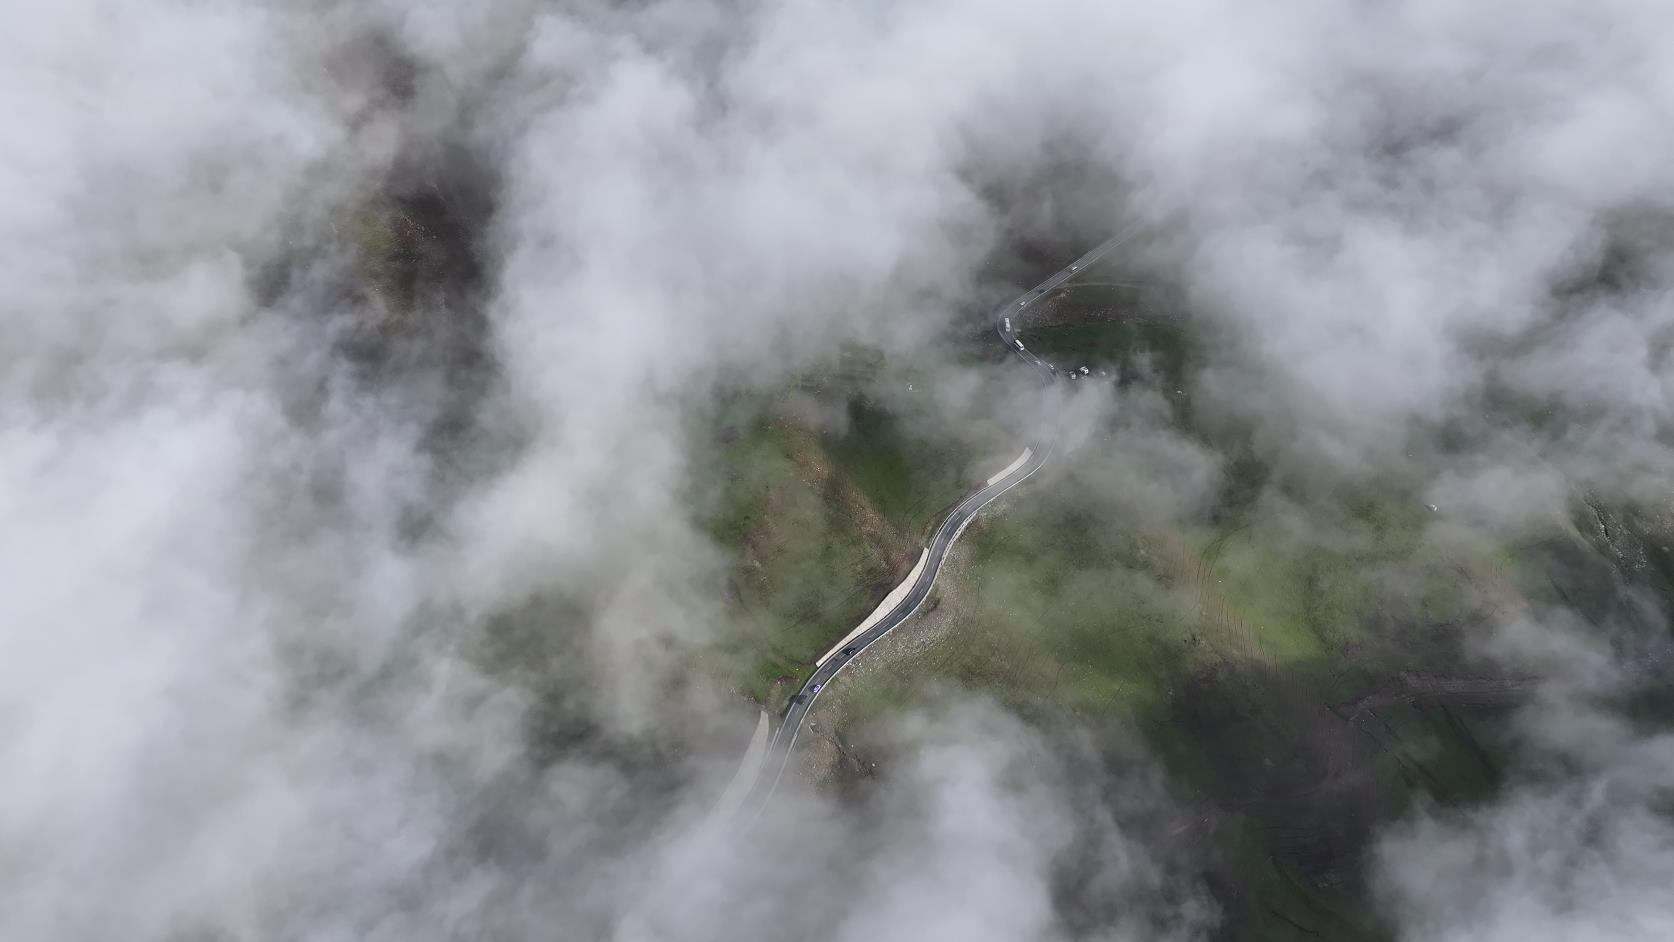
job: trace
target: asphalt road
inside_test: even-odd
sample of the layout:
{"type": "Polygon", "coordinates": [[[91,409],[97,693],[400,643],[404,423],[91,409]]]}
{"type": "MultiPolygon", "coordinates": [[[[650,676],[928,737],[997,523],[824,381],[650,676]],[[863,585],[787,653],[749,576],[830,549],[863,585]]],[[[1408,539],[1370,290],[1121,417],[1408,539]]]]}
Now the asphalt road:
{"type": "MultiPolygon", "coordinates": [[[[1051,441],[1029,445],[1034,452],[1030,459],[1003,478],[964,498],[939,526],[929,546],[926,565],[905,597],[880,621],[817,668],[791,702],[766,752],[761,775],[745,805],[759,814],[771,798],[790,760],[800,730],[818,695],[831,680],[870,646],[912,616],[928,597],[947,554],[961,531],[984,506],[1035,473],[1053,453],[1051,441]]],[[[1088,252],[1023,295],[1004,304],[994,314],[994,329],[1010,350],[1039,371],[1047,382],[1057,381],[1057,369],[1026,349],[1016,336],[1020,318],[1030,306],[1115,248],[1126,237],[1116,236],[1088,252]]]]}
{"type": "Polygon", "coordinates": [[[1034,303],[1048,295],[1052,289],[1077,276],[1086,268],[1102,258],[1125,240],[1127,235],[1123,234],[1114,237],[1094,248],[1023,295],[1002,306],[995,312],[994,328],[1006,346],[1049,379],[1057,379],[1056,368],[1026,349],[1017,338],[1016,333],[1020,328],[1019,319],[1034,303]]]}

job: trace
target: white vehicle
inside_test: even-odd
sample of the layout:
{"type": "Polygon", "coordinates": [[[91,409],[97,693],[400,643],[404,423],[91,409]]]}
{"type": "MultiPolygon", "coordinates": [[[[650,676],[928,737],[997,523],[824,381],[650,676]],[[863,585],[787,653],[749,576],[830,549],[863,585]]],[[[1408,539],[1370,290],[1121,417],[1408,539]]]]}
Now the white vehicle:
{"type": "Polygon", "coordinates": [[[1084,365],[1079,368],[1079,373],[1084,376],[1089,375],[1090,371],[1089,367],[1084,365]]]}
{"type": "Polygon", "coordinates": [[[1012,331],[1011,324],[1009,317],[1005,317],[1003,320],[1003,329],[1008,332],[1012,331]]]}
{"type": "Polygon", "coordinates": [[[1014,338],[1013,342],[1017,350],[1025,352],[1026,348],[1021,340],[1015,339],[1014,338]]]}
{"type": "Polygon", "coordinates": [[[1072,264],[1069,268],[1070,271],[1074,271],[1078,269],[1078,264],[1072,264]]]}
{"type": "Polygon", "coordinates": [[[1019,302],[1019,308],[1026,307],[1027,302],[1028,304],[1027,299],[1026,299],[1019,302]]]}

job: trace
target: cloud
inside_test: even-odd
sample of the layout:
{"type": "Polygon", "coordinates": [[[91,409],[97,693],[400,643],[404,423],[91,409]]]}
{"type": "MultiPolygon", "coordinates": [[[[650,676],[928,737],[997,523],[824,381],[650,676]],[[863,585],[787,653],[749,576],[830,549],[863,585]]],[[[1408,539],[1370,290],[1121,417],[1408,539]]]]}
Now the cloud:
{"type": "Polygon", "coordinates": [[[1502,801],[1464,813],[1418,815],[1385,837],[1378,848],[1376,868],[1385,903],[1399,921],[1403,938],[1435,940],[1470,939],[1658,939],[1674,931],[1674,912],[1663,889],[1674,874],[1674,830],[1666,816],[1667,784],[1674,751],[1666,735],[1642,736],[1615,719],[1565,706],[1563,715],[1532,717],[1529,726],[1547,760],[1545,773],[1516,784],[1502,801]]]}
{"type": "MultiPolygon", "coordinates": [[[[933,341],[983,310],[985,268],[1011,237],[1102,238],[1122,211],[1147,221],[1223,343],[1194,392],[1207,413],[1255,423],[1267,458],[1334,473],[1392,463],[1418,428],[1501,435],[1438,477],[1437,490],[1507,519],[1502,481],[1545,495],[1554,479],[1504,470],[1530,448],[1580,482],[1639,492],[1666,478],[1666,140],[1669,14],[1653,3],[1305,5],[1258,14],[1238,4],[830,4],[779,4],[143,4],[0,12],[0,99],[12,119],[0,169],[6,298],[0,301],[0,569],[11,577],[0,601],[0,766],[0,936],[26,938],[546,936],[558,925],[622,939],[675,931],[685,900],[842,939],[956,916],[955,895],[983,888],[963,935],[1066,937],[1200,931],[1209,919],[1025,728],[986,707],[905,720],[920,756],[861,808],[806,797],[763,865],[695,836],[730,718],[714,693],[678,683],[686,656],[722,630],[721,556],[689,519],[689,412],[725,383],[769,390],[853,340],[942,366],[933,341]],[[469,287],[419,294],[403,334],[353,284],[370,236],[353,223],[367,202],[425,192],[448,224],[412,223],[425,239],[454,240],[481,269],[469,287]],[[1072,925],[1053,887],[1067,852],[1090,858],[1135,911],[1072,925]],[[1551,421],[1505,424],[1506,403],[1551,421]],[[818,893],[833,874],[861,899],[818,893]]],[[[1182,514],[1202,506],[1214,458],[1169,432],[1144,392],[1114,405],[1135,445],[1109,473],[1181,480],[1124,492],[1182,514]]],[[[1516,803],[1468,826],[1491,829],[1518,816],[1516,803]]],[[[1084,394],[1071,408],[1107,415],[1112,406],[1084,394]]]]}
{"type": "MultiPolygon", "coordinates": [[[[994,42],[974,26],[936,45],[945,11],[919,11],[906,22],[818,7],[769,12],[504,8],[492,15],[442,3],[387,9],[117,3],[95,10],[5,13],[7,93],[17,143],[0,162],[8,242],[0,469],[7,519],[0,555],[16,584],[0,603],[7,649],[0,826],[7,900],[0,932],[14,938],[403,938],[577,931],[630,938],[633,914],[683,890],[641,880],[662,849],[694,840],[724,720],[711,692],[667,695],[681,654],[712,635],[721,612],[716,555],[684,508],[687,410],[721,379],[770,387],[854,337],[923,344],[970,294],[970,274],[999,229],[962,171],[958,134],[999,79],[972,90],[952,78],[994,42]],[[355,228],[366,203],[427,191],[443,208],[389,237],[465,241],[489,271],[481,288],[369,300],[354,275],[377,232],[355,228]],[[827,82],[828,104],[811,112],[775,78],[813,63],[804,27],[822,20],[877,69],[859,74],[837,57],[802,78],[827,82]],[[492,224],[475,232],[453,186],[490,192],[492,224]],[[914,69],[943,87],[915,104],[889,92],[914,69]],[[508,635],[533,643],[508,671],[495,672],[496,646],[508,635]],[[480,342],[487,369],[455,370],[461,350],[425,346],[480,342]]],[[[1014,815],[982,847],[1022,855],[995,872],[1038,879],[1045,859],[1014,815]]],[[[905,790],[963,789],[1007,809],[1006,788],[927,774],[905,790]]],[[[854,859],[908,860],[879,821],[861,817],[877,846],[854,859]]],[[[1045,926],[1052,910],[1037,881],[1026,920],[1045,926]]],[[[750,883],[717,890],[747,906],[750,883]]],[[[952,766],[979,775],[990,759],[952,766]]]]}
{"type": "Polygon", "coordinates": [[[1209,3],[1138,27],[1135,43],[1169,65],[1131,85],[1122,104],[1148,117],[1157,134],[1133,134],[1125,168],[1153,214],[1188,227],[1189,287],[1196,301],[1237,334],[1236,354],[1212,366],[1204,378],[1205,404],[1258,420],[1270,455],[1348,469],[1390,463],[1413,433],[1451,421],[1482,433],[1507,416],[1488,415],[1487,394],[1509,384],[1539,407],[1586,408],[1589,427],[1537,440],[1579,475],[1612,477],[1602,454],[1626,449],[1645,474],[1667,456],[1645,446],[1645,411],[1659,394],[1632,362],[1661,332],[1660,278],[1606,292],[1555,300],[1552,289],[1598,269],[1607,243],[1644,244],[1644,235],[1618,220],[1624,212],[1665,213],[1666,167],[1642,157],[1658,148],[1639,132],[1674,96],[1666,71],[1650,51],[1671,29],[1666,11],[1651,3],[1470,7],[1414,2],[1367,8],[1311,3],[1274,16],[1212,16],[1209,3]]]}
{"type": "Polygon", "coordinates": [[[741,932],[803,934],[846,940],[907,935],[936,939],[1202,939],[1216,918],[1213,906],[1183,868],[1181,858],[1140,835],[1143,824],[1174,811],[1154,767],[1132,745],[1100,749],[1084,731],[1045,736],[989,702],[937,692],[926,707],[889,724],[879,748],[882,761],[899,767],[853,808],[814,796],[790,793],[742,844],[716,847],[683,834],[658,855],[651,882],[622,921],[620,938],[729,938],[741,932]],[[1119,782],[1094,784],[1100,762],[1119,782]]]}

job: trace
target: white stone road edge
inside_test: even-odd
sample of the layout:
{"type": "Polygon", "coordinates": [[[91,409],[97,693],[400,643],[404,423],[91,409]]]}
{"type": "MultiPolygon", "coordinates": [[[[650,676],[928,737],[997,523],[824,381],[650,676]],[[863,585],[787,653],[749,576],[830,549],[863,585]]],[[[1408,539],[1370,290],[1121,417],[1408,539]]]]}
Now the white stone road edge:
{"type": "MultiPolygon", "coordinates": [[[[756,814],[759,816],[766,806],[767,801],[772,797],[772,791],[776,789],[779,780],[789,763],[789,759],[794,750],[796,740],[800,730],[800,723],[792,728],[790,741],[785,750],[785,763],[781,765],[767,796],[758,808],[756,814]]],[[[954,532],[949,539],[947,552],[951,553],[959,537],[978,517],[978,513],[972,513],[954,532]]],[[[1040,468],[1036,467],[1027,474],[1015,481],[1005,490],[991,497],[987,503],[991,503],[1033,476],[1040,468]]],[[[922,606],[931,596],[937,578],[941,570],[939,565],[932,573],[930,586],[925,595],[918,604],[922,606]]],[[[894,627],[898,627],[910,620],[917,610],[916,606],[912,611],[906,612],[894,627]]],[[[768,745],[770,749],[784,731],[783,726],[774,737],[773,742],[768,745]]],[[[924,552],[927,558],[928,546],[924,552]]],[[[852,660],[843,665],[853,664],[852,660]]],[[[835,675],[830,679],[835,681],[835,675]]]]}
{"type": "MultiPolygon", "coordinates": [[[[928,546],[921,553],[918,563],[897,587],[893,589],[857,627],[815,661],[816,670],[838,652],[879,622],[904,598],[918,579],[928,559],[928,546]]],[[[1019,457],[1001,471],[987,479],[984,486],[990,486],[1010,475],[1025,464],[1033,455],[1032,448],[1026,447],[1019,457]]]]}
{"type": "Polygon", "coordinates": [[[711,820],[720,820],[728,818],[739,808],[755,784],[767,751],[771,721],[767,712],[762,709],[757,727],[750,741],[739,768],[719,799],[711,815],[711,820]]]}
{"type": "Polygon", "coordinates": [[[1000,471],[986,480],[985,486],[990,486],[1010,475],[1025,464],[1033,455],[1032,448],[1026,447],[1017,459],[1000,471]]]}
{"type": "Polygon", "coordinates": [[[816,660],[815,665],[816,669],[824,665],[827,660],[883,619],[910,591],[919,578],[928,560],[928,547],[923,550],[917,563],[900,584],[891,591],[857,627],[816,660]]]}

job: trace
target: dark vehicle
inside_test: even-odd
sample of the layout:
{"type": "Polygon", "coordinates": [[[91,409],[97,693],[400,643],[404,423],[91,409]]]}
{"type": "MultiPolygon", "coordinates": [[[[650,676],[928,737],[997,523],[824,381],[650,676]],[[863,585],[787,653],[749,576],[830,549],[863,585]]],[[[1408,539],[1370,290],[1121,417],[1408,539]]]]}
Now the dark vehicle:
{"type": "Polygon", "coordinates": [[[842,649],[841,653],[847,657],[853,657],[858,650],[856,646],[850,646],[842,649]]]}

